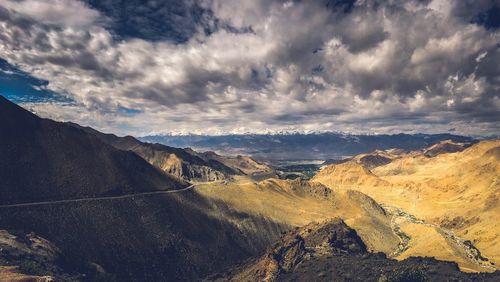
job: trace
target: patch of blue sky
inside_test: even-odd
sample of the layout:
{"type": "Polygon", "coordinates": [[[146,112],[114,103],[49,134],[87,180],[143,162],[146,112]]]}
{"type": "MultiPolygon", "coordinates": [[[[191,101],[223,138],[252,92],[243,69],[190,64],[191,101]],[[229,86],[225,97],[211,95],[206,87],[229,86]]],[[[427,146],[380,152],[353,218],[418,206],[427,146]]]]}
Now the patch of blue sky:
{"type": "Polygon", "coordinates": [[[16,103],[50,103],[52,102],[69,104],[75,102],[66,96],[48,89],[49,81],[38,79],[8,63],[6,60],[0,58],[0,94],[10,100],[16,103]]]}
{"type": "Polygon", "coordinates": [[[134,115],[139,114],[144,112],[143,110],[130,108],[125,107],[121,106],[119,106],[118,109],[118,113],[123,114],[130,115],[134,115]]]}

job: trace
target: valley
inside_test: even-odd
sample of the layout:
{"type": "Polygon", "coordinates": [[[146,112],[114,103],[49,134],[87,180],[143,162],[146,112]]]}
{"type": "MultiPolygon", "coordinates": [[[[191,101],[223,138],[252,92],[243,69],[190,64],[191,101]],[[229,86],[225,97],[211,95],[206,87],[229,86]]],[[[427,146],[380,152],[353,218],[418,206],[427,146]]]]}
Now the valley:
{"type": "Polygon", "coordinates": [[[271,161],[270,165],[274,167],[277,172],[279,177],[283,179],[294,179],[299,178],[307,180],[313,177],[320,169],[324,162],[323,160],[280,160],[276,161],[271,161]]]}
{"type": "Polygon", "coordinates": [[[40,118],[0,98],[0,133],[5,137],[0,146],[1,159],[0,224],[2,228],[0,247],[9,251],[0,253],[0,279],[54,279],[58,281],[101,280],[109,281],[168,280],[184,281],[201,280],[268,280],[312,277],[311,270],[318,269],[322,281],[333,275],[347,279],[355,274],[356,262],[379,269],[383,278],[395,271],[405,277],[414,272],[424,276],[440,277],[446,273],[467,279],[478,278],[488,282],[497,277],[498,204],[498,141],[483,141],[475,144],[446,141],[413,151],[399,150],[374,151],[330,164],[319,160],[264,162],[245,156],[229,156],[142,142],[130,136],[120,137],[70,123],[60,123],[40,118]],[[37,242],[43,242],[51,256],[35,251],[37,242]],[[257,261],[257,267],[246,265],[248,261],[257,261]],[[332,271],[330,267],[340,267],[340,272],[332,271]],[[463,202],[473,206],[463,208],[463,202]]]}
{"type": "Polygon", "coordinates": [[[0,0],[0,282],[457,282],[500,282],[500,0],[321,0],[317,1],[283,0],[0,0]]]}
{"type": "Polygon", "coordinates": [[[402,258],[412,255],[431,255],[437,258],[457,261],[464,271],[491,271],[497,269],[499,257],[498,240],[499,222],[498,218],[499,210],[495,202],[500,190],[499,180],[500,170],[497,153],[500,143],[496,141],[484,141],[456,152],[444,153],[429,157],[420,152],[412,152],[398,155],[388,152],[374,152],[378,156],[385,155],[390,161],[384,164],[375,165],[370,168],[361,162],[359,157],[345,163],[327,166],[311,180],[339,190],[354,189],[372,197],[383,206],[391,206],[397,209],[396,214],[413,216],[397,216],[404,219],[400,229],[411,238],[421,237],[424,233],[426,238],[419,243],[415,242],[415,250],[406,250],[398,256],[402,258]],[[476,254],[475,247],[481,252],[476,254]]]}

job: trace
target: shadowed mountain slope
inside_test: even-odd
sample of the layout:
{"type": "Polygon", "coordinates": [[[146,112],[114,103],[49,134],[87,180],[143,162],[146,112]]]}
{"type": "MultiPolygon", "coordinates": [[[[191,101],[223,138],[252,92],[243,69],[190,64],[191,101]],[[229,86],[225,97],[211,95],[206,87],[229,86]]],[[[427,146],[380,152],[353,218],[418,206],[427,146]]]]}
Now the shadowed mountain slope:
{"type": "MultiPolygon", "coordinates": [[[[108,281],[174,281],[192,281],[231,266],[235,263],[260,253],[288,227],[265,218],[233,210],[225,204],[217,201],[209,201],[191,189],[159,194],[138,194],[143,191],[153,191],[179,188],[185,185],[166,173],[154,167],[133,152],[119,150],[103,142],[95,136],[72,126],[40,118],[0,97],[0,226],[7,230],[16,230],[25,234],[33,232],[53,243],[65,257],[67,266],[74,272],[91,277],[101,271],[108,281]],[[115,195],[135,195],[132,197],[109,197],[115,195]],[[17,203],[32,203],[32,205],[5,205],[17,203]],[[66,201],[85,197],[86,201],[66,201]]],[[[51,273],[36,273],[28,271],[24,273],[28,276],[43,276],[51,273]]],[[[33,264],[35,257],[23,257],[23,263],[33,264]]]]}
{"type": "Polygon", "coordinates": [[[73,272],[73,269],[68,269],[65,264],[65,259],[59,248],[49,241],[32,232],[28,233],[20,232],[9,232],[5,230],[0,230],[0,281],[19,282],[25,282],[34,281],[39,282],[62,281],[75,281],[84,279],[81,274],[73,272]]]}
{"type": "Polygon", "coordinates": [[[94,136],[74,127],[46,119],[42,119],[14,104],[0,96],[0,200],[1,204],[80,198],[141,192],[147,191],[177,189],[187,185],[167,174],[155,168],[134,153],[118,150],[102,142],[94,136]]]}
{"type": "Polygon", "coordinates": [[[95,270],[88,265],[99,265],[107,276],[116,278],[116,281],[194,281],[212,273],[221,271],[260,253],[280,236],[281,232],[288,229],[287,225],[277,224],[268,219],[236,211],[217,201],[208,201],[191,191],[177,193],[135,198],[38,206],[0,209],[0,225],[9,230],[19,230],[34,231],[58,246],[70,265],[76,272],[95,276],[95,270]]]}

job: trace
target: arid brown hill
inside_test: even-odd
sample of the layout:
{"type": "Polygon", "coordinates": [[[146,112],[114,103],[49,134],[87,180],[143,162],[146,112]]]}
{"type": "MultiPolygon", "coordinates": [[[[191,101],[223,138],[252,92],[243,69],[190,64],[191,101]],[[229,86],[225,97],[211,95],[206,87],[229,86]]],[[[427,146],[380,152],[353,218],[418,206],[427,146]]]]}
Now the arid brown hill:
{"type": "Polygon", "coordinates": [[[499,198],[500,192],[500,166],[497,153],[500,149],[500,140],[484,140],[472,145],[453,143],[449,141],[438,143],[424,150],[403,153],[391,151],[377,152],[368,155],[374,156],[379,155],[387,158],[386,164],[365,163],[358,161],[369,154],[360,155],[347,162],[324,167],[312,180],[338,191],[354,189],[372,197],[376,201],[384,205],[399,208],[402,212],[419,219],[423,224],[414,224],[404,216],[398,219],[403,222],[402,231],[412,238],[410,243],[413,247],[401,253],[397,259],[402,259],[412,256],[433,256],[439,259],[456,261],[463,271],[491,271],[499,268],[500,258],[500,232],[498,216],[500,212],[499,198]],[[441,236],[435,236],[436,240],[431,240],[432,235],[445,234],[446,240],[442,240],[441,236]],[[468,254],[459,258],[454,256],[461,253],[468,254]],[[470,250],[466,245],[473,246],[470,250]]]}

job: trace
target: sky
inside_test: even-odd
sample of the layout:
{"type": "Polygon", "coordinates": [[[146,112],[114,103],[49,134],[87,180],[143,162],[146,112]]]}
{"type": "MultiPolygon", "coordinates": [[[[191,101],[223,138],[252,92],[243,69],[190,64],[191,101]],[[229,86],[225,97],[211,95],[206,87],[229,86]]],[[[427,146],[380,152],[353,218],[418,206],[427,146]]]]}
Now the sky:
{"type": "Polygon", "coordinates": [[[500,128],[500,0],[356,0],[279,1],[267,0],[86,0],[0,0],[0,94],[44,117],[62,121],[71,121],[121,135],[194,134],[268,133],[286,131],[337,131],[357,133],[429,133],[448,132],[467,135],[499,135],[500,128]]]}

